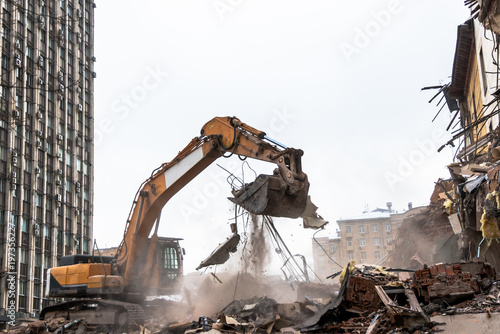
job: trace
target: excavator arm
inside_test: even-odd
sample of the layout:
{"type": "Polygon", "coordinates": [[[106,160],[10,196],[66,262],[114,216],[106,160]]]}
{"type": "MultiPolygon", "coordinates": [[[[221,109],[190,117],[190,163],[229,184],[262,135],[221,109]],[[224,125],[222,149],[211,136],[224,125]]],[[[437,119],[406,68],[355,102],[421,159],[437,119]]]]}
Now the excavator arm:
{"type": "MultiPolygon", "coordinates": [[[[141,292],[146,281],[149,286],[153,278],[145,279],[148,271],[157,264],[151,262],[151,256],[144,256],[151,231],[155,228],[152,239],[157,238],[156,233],[162,208],[176,193],[218,158],[236,155],[242,158],[250,158],[273,163],[277,166],[273,175],[260,175],[254,182],[234,191],[231,200],[253,213],[295,218],[300,217],[306,207],[309,184],[306,175],[302,170],[301,161],[302,151],[287,147],[267,137],[265,133],[247,125],[235,117],[216,117],[203,126],[200,136],[193,139],[172,161],[162,164],[140,187],[136,195],[128,218],[123,240],[117,252],[113,273],[123,277],[124,285],[129,292],[141,292]],[[145,257],[148,263],[144,264],[145,257]]],[[[148,253],[153,254],[151,246],[148,253]]]]}

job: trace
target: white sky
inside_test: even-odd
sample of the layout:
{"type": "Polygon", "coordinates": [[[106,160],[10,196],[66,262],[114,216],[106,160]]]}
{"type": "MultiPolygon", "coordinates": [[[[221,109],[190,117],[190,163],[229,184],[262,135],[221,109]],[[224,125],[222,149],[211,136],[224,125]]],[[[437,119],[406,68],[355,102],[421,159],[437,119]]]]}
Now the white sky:
{"type": "MultiPolygon", "coordinates": [[[[171,160],[199,131],[214,116],[235,116],[286,145],[304,150],[303,168],[311,180],[310,193],[322,216],[332,223],[317,236],[333,235],[338,219],[360,214],[367,206],[371,210],[391,201],[395,210],[402,211],[410,201],[416,206],[427,204],[436,179],[450,177],[444,166],[452,161],[451,150],[436,151],[450,136],[443,132],[450,120],[449,111],[445,108],[435,122],[430,123],[437,111],[436,102],[428,104],[435,91],[420,92],[421,87],[448,82],[452,68],[457,28],[470,15],[462,2],[448,0],[396,1],[362,0],[358,1],[310,0],[169,0],[125,1],[97,1],[95,34],[96,78],[95,85],[95,178],[94,235],[100,247],[117,246],[121,240],[127,216],[138,186],[160,164],[171,160]]],[[[160,235],[185,238],[183,245],[186,249],[185,272],[191,272],[229,233],[228,221],[233,215],[229,202],[230,188],[224,180],[224,173],[214,163],[164,207],[160,235]]],[[[292,252],[307,255],[311,264],[311,231],[302,229],[300,220],[282,219],[276,224],[292,252]]],[[[241,163],[235,158],[215,161],[239,173],[241,163]]],[[[248,161],[261,172],[271,173],[274,166],[248,161]]]]}

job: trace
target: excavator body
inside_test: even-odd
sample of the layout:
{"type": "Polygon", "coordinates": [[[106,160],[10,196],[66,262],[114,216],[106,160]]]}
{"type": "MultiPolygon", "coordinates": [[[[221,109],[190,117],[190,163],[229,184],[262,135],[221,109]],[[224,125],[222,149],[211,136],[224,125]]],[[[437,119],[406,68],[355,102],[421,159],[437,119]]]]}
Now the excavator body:
{"type": "MultiPolygon", "coordinates": [[[[183,251],[179,244],[179,239],[158,237],[157,233],[163,206],[181,189],[218,158],[236,155],[241,159],[250,158],[275,164],[273,175],[259,175],[254,182],[232,190],[233,196],[231,200],[254,214],[294,218],[300,217],[307,207],[309,182],[301,167],[302,150],[290,148],[268,138],[265,133],[248,126],[235,117],[216,117],[202,127],[200,136],[195,138],[169,162],[163,164],[152,172],[151,176],[142,183],[134,198],[125,227],[124,237],[113,258],[85,255],[61,260],[61,265],[48,271],[47,297],[66,298],[80,298],[81,303],[76,300],[47,307],[41,313],[41,318],[45,319],[65,314],[72,318],[83,316],[88,323],[94,321],[102,325],[104,318],[94,319],[94,314],[88,310],[92,307],[106,316],[107,325],[118,325],[125,329],[128,325],[141,324],[143,315],[141,305],[147,296],[177,294],[182,286],[183,251]]],[[[239,241],[239,235],[234,235],[215,254],[213,258],[204,262],[201,266],[221,264],[229,257],[226,253],[234,251],[239,241]]]]}

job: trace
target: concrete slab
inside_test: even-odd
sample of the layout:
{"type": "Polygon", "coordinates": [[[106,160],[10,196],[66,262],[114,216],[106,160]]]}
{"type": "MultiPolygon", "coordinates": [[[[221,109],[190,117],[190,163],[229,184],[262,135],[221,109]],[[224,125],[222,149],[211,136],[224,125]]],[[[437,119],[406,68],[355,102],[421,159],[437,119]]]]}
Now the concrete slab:
{"type": "Polygon", "coordinates": [[[446,325],[438,326],[438,328],[443,330],[442,334],[475,334],[498,333],[500,326],[500,313],[479,313],[475,314],[462,314],[433,316],[430,320],[440,323],[446,323],[446,325]]]}

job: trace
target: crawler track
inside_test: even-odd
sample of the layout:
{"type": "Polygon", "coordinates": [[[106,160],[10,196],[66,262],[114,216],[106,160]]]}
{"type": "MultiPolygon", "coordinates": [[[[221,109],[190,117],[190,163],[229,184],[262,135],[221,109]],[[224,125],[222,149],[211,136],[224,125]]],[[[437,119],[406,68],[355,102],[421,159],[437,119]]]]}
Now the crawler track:
{"type": "Polygon", "coordinates": [[[84,299],[65,302],[44,308],[40,315],[40,319],[47,320],[52,318],[63,317],[69,320],[74,320],[80,318],[84,318],[85,323],[89,325],[102,326],[102,327],[118,329],[133,329],[144,324],[145,316],[143,308],[138,304],[124,302],[112,300],[92,299],[84,299]]]}

